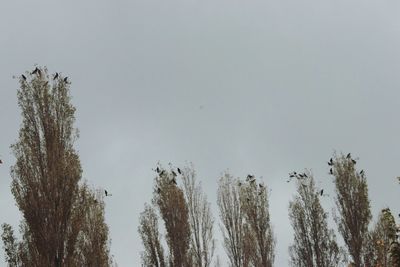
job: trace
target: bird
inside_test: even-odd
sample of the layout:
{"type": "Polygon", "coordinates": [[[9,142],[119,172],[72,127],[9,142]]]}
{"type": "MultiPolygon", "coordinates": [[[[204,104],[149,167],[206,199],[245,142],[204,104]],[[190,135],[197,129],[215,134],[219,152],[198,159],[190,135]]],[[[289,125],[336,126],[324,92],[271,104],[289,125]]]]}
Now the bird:
{"type": "Polygon", "coordinates": [[[59,75],[57,71],[54,76],[53,80],[56,80],[58,77],[59,75]]]}
{"type": "Polygon", "coordinates": [[[329,162],[328,160],[328,165],[331,166],[333,165],[333,159],[331,157],[329,162]]]}
{"type": "Polygon", "coordinates": [[[328,172],[332,175],[333,175],[333,171],[331,167],[330,170],[330,172],[328,172]]]}
{"type": "Polygon", "coordinates": [[[3,162],[0,158],[0,164],[3,164],[3,162]]]}
{"type": "Polygon", "coordinates": [[[157,174],[158,173],[160,173],[160,170],[158,166],[156,169],[157,174]]]}
{"type": "Polygon", "coordinates": [[[171,172],[174,177],[178,175],[173,171],[171,172]]]}
{"type": "Polygon", "coordinates": [[[352,158],[351,157],[351,153],[348,153],[346,157],[348,159],[352,158]]]}
{"type": "Polygon", "coordinates": [[[259,184],[259,187],[261,188],[265,187],[261,184],[259,184]]]}
{"type": "Polygon", "coordinates": [[[21,77],[22,75],[23,80],[26,80],[26,76],[22,74],[21,77]]]}
{"type": "Polygon", "coordinates": [[[321,189],[320,193],[321,197],[323,195],[323,191],[325,190],[321,189]]]}
{"type": "Polygon", "coordinates": [[[181,171],[179,167],[178,166],[177,170],[180,175],[181,173],[181,171]]]}
{"type": "Polygon", "coordinates": [[[305,177],[302,175],[304,174],[302,174],[297,175],[301,178],[305,177]]]}
{"type": "Polygon", "coordinates": [[[364,174],[364,170],[361,170],[360,173],[360,175],[363,175],[364,174]]]}
{"type": "Polygon", "coordinates": [[[66,77],[62,80],[66,83],[68,83],[68,77],[66,77]]]}
{"type": "Polygon", "coordinates": [[[104,190],[105,194],[105,196],[108,196],[108,191],[106,190],[104,190]]]}
{"type": "Polygon", "coordinates": [[[253,179],[254,177],[254,175],[248,174],[247,176],[247,180],[253,179]]]}
{"type": "Polygon", "coordinates": [[[39,69],[37,67],[32,71],[31,75],[32,73],[32,75],[38,73],[39,69]]]}
{"type": "Polygon", "coordinates": [[[356,160],[352,159],[352,163],[355,164],[357,163],[356,160]]]}
{"type": "Polygon", "coordinates": [[[307,174],[305,173],[303,173],[303,176],[307,178],[308,178],[307,174]]]}

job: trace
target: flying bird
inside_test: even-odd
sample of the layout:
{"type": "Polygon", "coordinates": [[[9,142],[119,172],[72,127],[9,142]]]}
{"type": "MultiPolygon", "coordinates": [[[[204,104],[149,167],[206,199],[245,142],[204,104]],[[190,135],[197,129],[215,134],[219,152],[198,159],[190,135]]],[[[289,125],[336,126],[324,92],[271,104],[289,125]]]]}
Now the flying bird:
{"type": "Polygon", "coordinates": [[[26,76],[22,74],[21,77],[22,75],[23,80],[26,80],[26,76]]]}
{"type": "Polygon", "coordinates": [[[58,72],[56,72],[54,76],[53,80],[56,80],[59,76],[58,72]]]}
{"type": "Polygon", "coordinates": [[[321,189],[320,193],[321,197],[323,195],[323,191],[325,190],[321,189]]]}
{"type": "Polygon", "coordinates": [[[177,170],[180,175],[181,173],[181,171],[179,167],[178,166],[177,170]]]}
{"type": "Polygon", "coordinates": [[[348,153],[346,157],[348,159],[352,158],[351,157],[351,153],[348,153]]]}

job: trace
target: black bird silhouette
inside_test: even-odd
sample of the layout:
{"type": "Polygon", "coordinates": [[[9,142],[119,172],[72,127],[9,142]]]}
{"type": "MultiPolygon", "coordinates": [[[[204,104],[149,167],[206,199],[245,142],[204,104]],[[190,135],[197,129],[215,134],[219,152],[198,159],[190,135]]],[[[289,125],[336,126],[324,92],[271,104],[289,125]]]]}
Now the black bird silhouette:
{"type": "Polygon", "coordinates": [[[321,189],[320,193],[321,197],[323,195],[323,191],[325,190],[321,189]]]}
{"type": "Polygon", "coordinates": [[[178,166],[177,170],[180,175],[181,173],[181,171],[179,167],[178,166]]]}
{"type": "Polygon", "coordinates": [[[328,160],[328,165],[331,166],[333,165],[333,160],[331,157],[329,161],[328,160]]]}
{"type": "Polygon", "coordinates": [[[0,164],[4,163],[3,162],[0,158],[0,164]]]}
{"type": "Polygon", "coordinates": [[[105,194],[105,196],[108,196],[108,191],[106,190],[104,190],[105,194]]]}
{"type": "Polygon", "coordinates": [[[332,167],[330,170],[330,173],[332,176],[333,172],[332,167]]]}
{"type": "Polygon", "coordinates": [[[354,164],[358,163],[353,159],[352,158],[352,163],[354,164]]]}
{"type": "Polygon", "coordinates": [[[37,74],[39,70],[37,67],[36,67],[34,71],[33,70],[31,74],[34,75],[32,74],[37,74]]]}
{"type": "Polygon", "coordinates": [[[252,175],[248,174],[247,179],[248,180],[255,178],[254,177],[254,175],[252,175]]]}
{"type": "Polygon", "coordinates": [[[294,174],[290,174],[289,177],[292,178],[296,176],[294,174]]]}
{"type": "Polygon", "coordinates": [[[66,77],[62,80],[66,83],[68,83],[68,77],[66,77]]]}
{"type": "Polygon", "coordinates": [[[56,80],[58,78],[59,74],[56,72],[54,76],[53,80],[56,80]]]}
{"type": "Polygon", "coordinates": [[[306,173],[303,173],[303,176],[307,178],[308,177],[306,173]]]}
{"type": "Polygon", "coordinates": [[[21,77],[22,75],[23,80],[26,80],[26,76],[22,74],[21,77]]]}
{"type": "Polygon", "coordinates": [[[304,174],[302,174],[297,175],[301,178],[305,177],[302,175],[304,174]]]}
{"type": "Polygon", "coordinates": [[[156,169],[157,174],[158,173],[160,173],[160,170],[158,166],[156,169]]]}
{"type": "Polygon", "coordinates": [[[351,157],[351,153],[348,153],[346,157],[348,159],[352,158],[351,157]]]}
{"type": "Polygon", "coordinates": [[[360,173],[360,175],[363,175],[364,174],[364,170],[361,170],[360,173]]]}
{"type": "Polygon", "coordinates": [[[178,175],[173,171],[171,172],[174,177],[178,175]]]}

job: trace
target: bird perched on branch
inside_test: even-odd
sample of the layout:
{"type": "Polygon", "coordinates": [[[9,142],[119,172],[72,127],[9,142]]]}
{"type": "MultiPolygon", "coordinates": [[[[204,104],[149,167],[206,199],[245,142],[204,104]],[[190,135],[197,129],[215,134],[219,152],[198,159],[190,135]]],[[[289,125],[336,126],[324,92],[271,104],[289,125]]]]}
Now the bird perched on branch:
{"type": "Polygon", "coordinates": [[[58,72],[56,72],[53,78],[53,80],[56,80],[59,76],[58,72]]]}
{"type": "Polygon", "coordinates": [[[177,170],[179,174],[182,174],[180,168],[178,166],[177,170]]]}
{"type": "Polygon", "coordinates": [[[26,76],[22,74],[21,77],[22,77],[25,82],[26,80],[26,76]]]}
{"type": "Polygon", "coordinates": [[[108,196],[112,196],[112,194],[109,194],[107,190],[104,190],[105,196],[107,197],[108,196]]]}
{"type": "Polygon", "coordinates": [[[351,157],[351,153],[348,153],[346,157],[348,159],[352,158],[351,157]]]}
{"type": "Polygon", "coordinates": [[[333,159],[331,157],[329,162],[328,160],[328,165],[331,166],[333,165],[333,159]]]}

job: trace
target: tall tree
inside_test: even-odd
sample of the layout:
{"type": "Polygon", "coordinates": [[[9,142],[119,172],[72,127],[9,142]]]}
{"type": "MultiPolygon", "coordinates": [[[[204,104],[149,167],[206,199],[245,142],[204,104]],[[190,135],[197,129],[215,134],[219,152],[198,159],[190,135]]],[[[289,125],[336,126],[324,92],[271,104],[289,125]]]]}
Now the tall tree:
{"type": "Polygon", "coordinates": [[[172,170],[168,171],[158,165],[157,170],[158,174],[155,179],[154,193],[151,207],[146,205],[145,211],[141,214],[139,230],[145,250],[142,253],[142,263],[145,264],[151,263],[151,266],[162,266],[181,267],[192,266],[191,258],[189,253],[190,247],[190,235],[191,237],[189,218],[189,213],[183,190],[177,184],[177,176],[176,172],[172,170]],[[157,209],[164,223],[166,231],[166,240],[169,250],[169,255],[167,259],[164,259],[163,252],[164,251],[160,244],[160,240],[158,232],[158,217],[154,211],[157,209]]]}
{"type": "Polygon", "coordinates": [[[267,187],[262,184],[257,184],[256,179],[249,175],[245,181],[238,179],[233,179],[230,174],[226,173],[220,179],[218,193],[218,203],[222,225],[222,230],[224,238],[224,244],[231,265],[236,267],[249,266],[272,266],[274,261],[275,240],[270,222],[268,195],[267,187]]]}
{"type": "Polygon", "coordinates": [[[289,216],[294,232],[294,244],[290,246],[289,250],[292,265],[299,267],[334,267],[338,266],[341,258],[339,246],[336,242],[336,238],[333,229],[328,229],[327,214],[323,209],[320,203],[321,191],[316,189],[314,179],[311,173],[308,173],[307,177],[301,180],[297,180],[297,196],[290,202],[289,209],[289,216]]]}
{"type": "Polygon", "coordinates": [[[275,254],[275,241],[272,228],[270,221],[268,193],[267,186],[261,183],[257,184],[256,180],[253,176],[240,186],[240,198],[246,227],[245,234],[245,254],[249,260],[252,266],[261,266],[270,267],[273,265],[275,254]]]}
{"type": "MultiPolygon", "coordinates": [[[[79,158],[73,146],[77,136],[77,131],[73,126],[75,109],[70,102],[69,83],[60,76],[56,79],[50,77],[46,68],[37,68],[31,73],[26,73],[20,79],[20,88],[18,92],[18,103],[22,111],[22,123],[19,133],[19,139],[12,147],[16,160],[11,172],[12,178],[11,190],[19,208],[23,215],[23,219],[21,223],[22,241],[18,243],[13,237],[12,230],[7,224],[3,226],[3,239],[5,243],[6,253],[9,246],[17,255],[13,257],[8,257],[10,266],[24,266],[28,262],[30,266],[67,266],[72,262],[76,262],[79,250],[78,241],[80,236],[88,234],[83,229],[92,229],[92,221],[87,219],[86,215],[96,209],[101,211],[96,217],[104,229],[103,206],[88,206],[86,202],[81,200],[80,195],[86,187],[80,188],[81,170],[79,158]]],[[[108,258],[108,251],[106,243],[108,239],[108,232],[104,231],[104,235],[101,240],[102,244],[97,244],[103,248],[96,252],[106,254],[106,256],[99,254],[95,257],[108,258]]]]}
{"type": "Polygon", "coordinates": [[[219,180],[218,195],[218,205],[220,214],[220,218],[222,222],[221,228],[223,236],[224,244],[231,266],[236,267],[240,267],[244,266],[244,240],[245,236],[244,225],[244,217],[241,203],[240,202],[240,181],[233,178],[229,173],[225,173],[219,180]]]}
{"type": "Polygon", "coordinates": [[[215,249],[215,241],[213,237],[213,228],[214,220],[211,211],[211,204],[207,201],[207,197],[203,192],[200,183],[197,182],[196,177],[196,173],[192,165],[188,166],[179,171],[182,175],[183,187],[184,193],[188,208],[189,214],[189,220],[191,232],[190,247],[190,255],[192,259],[193,266],[200,267],[209,267],[211,264],[215,249]]]}
{"type": "Polygon", "coordinates": [[[346,156],[343,155],[337,156],[335,154],[332,169],[336,191],[336,205],[338,213],[335,217],[339,232],[342,236],[346,245],[355,267],[359,267],[363,266],[364,260],[364,255],[368,238],[368,226],[372,217],[370,209],[370,202],[368,196],[368,189],[366,179],[364,172],[358,172],[355,167],[356,161],[350,157],[350,153],[346,156]]]}
{"type": "Polygon", "coordinates": [[[368,250],[368,257],[366,257],[366,264],[370,266],[375,266],[390,267],[392,266],[390,258],[390,250],[392,243],[396,241],[396,226],[394,218],[391,213],[389,208],[387,208],[382,210],[379,216],[374,228],[369,235],[368,250]]]}

